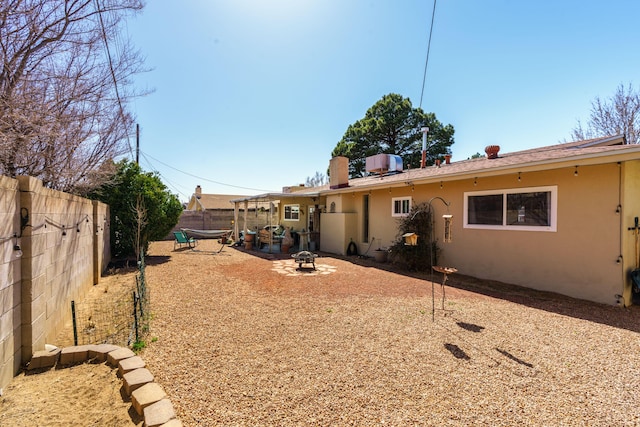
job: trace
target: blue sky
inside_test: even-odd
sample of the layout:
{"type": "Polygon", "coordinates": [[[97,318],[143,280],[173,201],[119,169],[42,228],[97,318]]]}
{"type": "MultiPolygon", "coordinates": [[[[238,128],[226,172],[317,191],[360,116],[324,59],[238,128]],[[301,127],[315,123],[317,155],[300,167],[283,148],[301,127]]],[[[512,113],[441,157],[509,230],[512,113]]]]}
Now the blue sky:
{"type": "MultiPolygon", "coordinates": [[[[141,167],[159,172],[168,188],[185,202],[199,183],[205,193],[254,195],[301,183],[318,171],[326,173],[332,150],[348,128],[385,94],[398,93],[419,107],[433,1],[423,0],[150,0],[141,15],[128,21],[128,36],[143,54],[150,71],[136,77],[136,87],[155,90],[131,105],[141,129],[141,167]]],[[[633,0],[585,1],[571,0],[440,0],[437,4],[422,108],[455,127],[453,161],[465,159],[494,143],[508,152],[567,141],[578,120],[586,123],[593,98],[611,96],[621,82],[640,87],[640,24],[640,2],[633,0]]]]}

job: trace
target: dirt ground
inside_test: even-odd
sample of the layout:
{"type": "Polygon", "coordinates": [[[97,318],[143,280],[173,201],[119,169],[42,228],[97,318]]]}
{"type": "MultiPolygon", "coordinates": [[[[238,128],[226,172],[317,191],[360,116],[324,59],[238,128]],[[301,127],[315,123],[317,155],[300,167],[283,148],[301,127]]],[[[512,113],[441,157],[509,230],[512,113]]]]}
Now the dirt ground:
{"type": "MultiPolygon", "coordinates": [[[[184,426],[240,425],[640,425],[640,414],[637,407],[640,317],[638,307],[616,308],[455,274],[449,276],[443,296],[440,274],[398,274],[390,265],[363,258],[319,257],[315,269],[299,270],[290,256],[227,248],[220,252],[216,241],[202,241],[196,250],[173,250],[173,242],[152,243],[147,269],[153,314],[152,329],[148,347],[141,354],[157,381],[167,392],[184,426]]],[[[30,375],[19,374],[0,396],[0,426],[112,426],[142,425],[120,393],[121,381],[107,366],[88,364],[30,375]]],[[[105,277],[99,286],[113,289],[125,276],[117,274],[105,277]]],[[[101,288],[94,297],[110,293],[101,288]]]]}

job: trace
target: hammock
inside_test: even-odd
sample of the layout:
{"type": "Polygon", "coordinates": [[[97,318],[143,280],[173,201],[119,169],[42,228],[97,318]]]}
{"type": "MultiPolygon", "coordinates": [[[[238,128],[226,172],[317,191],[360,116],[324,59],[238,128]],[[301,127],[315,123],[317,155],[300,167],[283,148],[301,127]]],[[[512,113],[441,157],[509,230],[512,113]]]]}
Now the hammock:
{"type": "Polygon", "coordinates": [[[221,237],[226,235],[231,234],[232,230],[198,230],[186,228],[182,228],[181,230],[188,233],[198,236],[204,237],[211,238],[221,237]]]}

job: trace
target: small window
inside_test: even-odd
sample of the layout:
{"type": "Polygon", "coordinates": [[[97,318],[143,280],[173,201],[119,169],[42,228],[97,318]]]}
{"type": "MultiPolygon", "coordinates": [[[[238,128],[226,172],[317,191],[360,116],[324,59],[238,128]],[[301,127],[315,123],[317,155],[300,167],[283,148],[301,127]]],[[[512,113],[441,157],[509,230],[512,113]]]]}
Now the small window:
{"type": "Polygon", "coordinates": [[[408,215],[411,209],[411,197],[403,197],[399,198],[392,198],[392,217],[400,217],[408,215]]]}
{"type": "Polygon", "coordinates": [[[465,228],[485,228],[519,230],[540,231],[556,231],[557,193],[557,187],[541,187],[512,190],[499,190],[465,193],[465,212],[464,224],[465,228]]]}
{"type": "Polygon", "coordinates": [[[295,221],[299,220],[299,206],[300,205],[297,204],[293,205],[284,205],[284,220],[287,221],[295,221]]]}

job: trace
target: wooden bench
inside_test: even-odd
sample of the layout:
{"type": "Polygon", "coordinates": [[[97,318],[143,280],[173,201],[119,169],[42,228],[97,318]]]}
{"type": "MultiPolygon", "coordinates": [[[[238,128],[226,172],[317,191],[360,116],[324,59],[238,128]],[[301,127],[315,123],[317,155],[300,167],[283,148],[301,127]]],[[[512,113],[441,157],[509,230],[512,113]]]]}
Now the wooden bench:
{"type": "Polygon", "coordinates": [[[269,230],[261,229],[258,233],[258,246],[260,249],[263,245],[276,244],[280,244],[282,240],[282,236],[277,235],[273,235],[269,230]]]}

